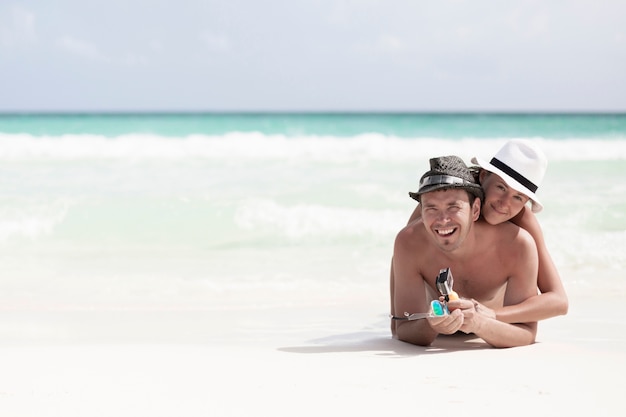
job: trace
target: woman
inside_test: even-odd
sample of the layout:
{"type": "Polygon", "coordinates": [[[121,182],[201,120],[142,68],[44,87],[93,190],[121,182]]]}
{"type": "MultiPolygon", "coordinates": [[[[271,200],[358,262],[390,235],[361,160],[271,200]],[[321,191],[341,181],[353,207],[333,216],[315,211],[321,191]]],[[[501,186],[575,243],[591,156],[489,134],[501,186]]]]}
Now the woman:
{"type": "MultiPolygon", "coordinates": [[[[537,321],[564,314],[568,312],[568,299],[558,272],[547,249],[541,228],[534,214],[540,212],[543,207],[535,194],[548,166],[544,153],[531,142],[520,140],[509,140],[489,162],[473,157],[472,162],[478,165],[475,169],[475,174],[484,191],[485,196],[481,209],[481,215],[490,224],[498,224],[509,220],[528,231],[536,242],[539,258],[539,267],[537,281],[539,293],[519,304],[507,306],[494,310],[475,302],[482,313],[487,314],[503,322],[512,323],[528,321],[537,321]],[[530,209],[526,204],[530,201],[530,209]]],[[[420,217],[420,209],[418,205],[409,219],[409,223],[420,217]]],[[[391,274],[392,306],[393,308],[393,268],[391,274]]]]}

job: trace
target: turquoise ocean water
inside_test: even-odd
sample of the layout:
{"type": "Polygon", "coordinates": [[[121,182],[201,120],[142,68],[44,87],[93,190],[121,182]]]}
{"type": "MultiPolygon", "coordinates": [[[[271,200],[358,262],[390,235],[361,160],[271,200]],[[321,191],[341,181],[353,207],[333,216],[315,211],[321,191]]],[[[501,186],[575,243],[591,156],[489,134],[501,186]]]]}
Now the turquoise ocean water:
{"type": "Polygon", "coordinates": [[[415,204],[408,196],[433,156],[457,154],[468,162],[472,156],[490,157],[509,138],[526,138],[538,142],[551,161],[539,194],[546,209],[539,215],[551,252],[569,289],[595,290],[600,277],[622,291],[626,288],[626,114],[569,115],[519,114],[198,114],[136,114],[0,115],[0,258],[2,265],[0,300],[3,306],[21,308],[97,308],[101,306],[127,308],[214,308],[277,305],[294,302],[293,291],[323,295],[328,302],[342,302],[357,290],[386,298],[389,261],[395,233],[404,225],[415,204]]]}

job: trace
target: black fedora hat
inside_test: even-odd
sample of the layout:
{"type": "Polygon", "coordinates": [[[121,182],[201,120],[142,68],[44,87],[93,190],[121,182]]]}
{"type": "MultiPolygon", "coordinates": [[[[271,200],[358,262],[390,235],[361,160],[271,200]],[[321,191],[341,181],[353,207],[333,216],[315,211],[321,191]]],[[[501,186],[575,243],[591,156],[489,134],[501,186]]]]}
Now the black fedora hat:
{"type": "Polygon", "coordinates": [[[461,158],[454,156],[445,156],[430,159],[430,170],[423,175],[420,180],[419,190],[416,192],[408,192],[411,197],[419,202],[422,194],[438,190],[457,188],[466,190],[476,197],[482,200],[484,195],[481,186],[476,181],[471,171],[466,165],[461,158]]]}

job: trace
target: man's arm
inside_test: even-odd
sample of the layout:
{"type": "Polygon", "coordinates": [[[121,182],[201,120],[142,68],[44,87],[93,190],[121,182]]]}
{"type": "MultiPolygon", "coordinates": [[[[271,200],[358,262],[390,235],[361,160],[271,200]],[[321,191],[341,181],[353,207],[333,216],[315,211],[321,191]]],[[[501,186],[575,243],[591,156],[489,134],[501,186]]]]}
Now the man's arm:
{"type": "Polygon", "coordinates": [[[416,207],[410,216],[410,217],[407,223],[408,224],[416,220],[421,219],[421,207],[419,203],[418,203],[416,207]]]}
{"type": "MultiPolygon", "coordinates": [[[[412,313],[429,312],[429,305],[426,300],[427,289],[423,278],[419,273],[419,261],[416,255],[419,251],[419,238],[417,234],[416,226],[413,224],[406,227],[398,233],[395,241],[393,259],[394,282],[393,289],[393,315],[402,318],[405,312],[412,313]]],[[[394,320],[392,326],[395,330],[394,335],[400,340],[417,345],[428,346],[433,342],[438,334],[430,326],[427,320],[394,320]]]]}

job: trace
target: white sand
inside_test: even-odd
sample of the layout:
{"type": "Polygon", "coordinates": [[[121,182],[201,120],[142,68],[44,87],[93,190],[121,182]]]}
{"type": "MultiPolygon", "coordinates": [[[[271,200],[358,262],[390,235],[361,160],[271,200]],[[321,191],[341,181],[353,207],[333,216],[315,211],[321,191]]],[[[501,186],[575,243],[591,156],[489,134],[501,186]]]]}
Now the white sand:
{"type": "Polygon", "coordinates": [[[626,372],[626,315],[618,299],[599,309],[599,300],[573,295],[569,315],[540,322],[538,342],[533,346],[501,350],[489,348],[477,339],[458,337],[441,338],[430,348],[415,347],[389,338],[385,300],[318,306],[230,311],[157,311],[8,309],[0,312],[0,416],[242,416],[403,415],[427,416],[463,412],[467,415],[589,415],[622,416],[623,386],[619,381],[626,372]]]}

